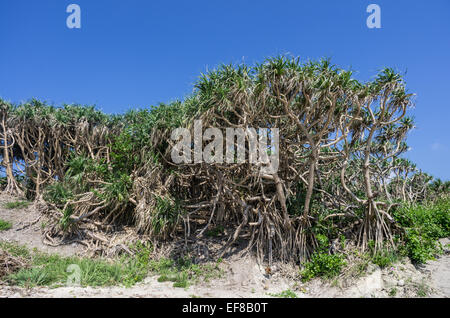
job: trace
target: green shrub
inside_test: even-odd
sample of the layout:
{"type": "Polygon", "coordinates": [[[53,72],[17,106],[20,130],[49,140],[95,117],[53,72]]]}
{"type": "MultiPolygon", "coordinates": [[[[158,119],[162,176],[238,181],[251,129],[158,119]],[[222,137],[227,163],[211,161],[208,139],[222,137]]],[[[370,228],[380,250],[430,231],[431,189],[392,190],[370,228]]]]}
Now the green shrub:
{"type": "Polygon", "coordinates": [[[393,289],[392,287],[388,294],[390,297],[395,297],[397,294],[397,289],[394,287],[393,289]]]}
{"type": "Polygon", "coordinates": [[[71,222],[70,218],[73,213],[73,210],[71,206],[70,205],[64,210],[63,211],[63,216],[60,220],[60,223],[63,229],[67,230],[71,224],[71,222]]]}
{"type": "Polygon", "coordinates": [[[61,182],[57,182],[53,184],[48,186],[47,187],[44,192],[43,196],[46,201],[59,205],[64,205],[68,200],[73,198],[73,195],[71,191],[65,186],[61,182]]]}
{"type": "Polygon", "coordinates": [[[329,243],[328,238],[324,235],[317,235],[317,239],[319,246],[318,250],[313,253],[310,260],[304,264],[304,268],[301,272],[302,280],[307,281],[315,277],[332,278],[339,275],[342,269],[346,264],[345,260],[343,255],[339,254],[328,254],[328,247],[329,243]]]}
{"type": "Polygon", "coordinates": [[[429,203],[411,206],[406,206],[394,211],[393,215],[395,219],[404,230],[403,243],[400,247],[400,251],[411,259],[414,263],[423,263],[432,258],[436,254],[440,252],[440,245],[437,241],[441,238],[450,236],[450,198],[443,198],[434,203],[429,203]]]}
{"type": "Polygon", "coordinates": [[[433,258],[433,256],[440,252],[439,245],[436,239],[431,238],[424,234],[413,228],[414,229],[406,229],[406,232],[404,240],[404,245],[400,249],[403,254],[406,255],[415,263],[421,264],[426,262],[428,260],[433,258]]]}
{"type": "Polygon", "coordinates": [[[377,265],[381,268],[384,268],[389,266],[395,263],[399,258],[399,254],[397,250],[390,248],[386,247],[375,252],[375,242],[373,241],[369,241],[369,249],[370,251],[368,255],[369,258],[372,263],[377,265]]]}
{"type": "Polygon", "coordinates": [[[30,202],[26,201],[17,201],[13,202],[9,202],[4,205],[5,208],[8,209],[18,209],[27,208],[29,206],[30,202]]]}
{"type": "Polygon", "coordinates": [[[372,263],[377,265],[381,268],[384,268],[389,266],[395,263],[398,259],[398,255],[395,251],[389,250],[382,250],[372,255],[371,259],[372,263]]]}
{"type": "Polygon", "coordinates": [[[305,264],[305,268],[301,273],[303,281],[307,281],[315,277],[332,278],[339,275],[343,267],[346,263],[342,255],[334,254],[333,255],[322,252],[315,252],[312,256],[310,261],[305,264]]]}
{"type": "Polygon", "coordinates": [[[177,224],[182,213],[182,209],[180,204],[177,200],[172,198],[168,196],[165,197],[161,196],[156,196],[156,204],[151,220],[151,224],[153,233],[164,236],[164,234],[172,230],[177,224]]]}
{"type": "Polygon", "coordinates": [[[433,239],[437,239],[450,236],[450,199],[441,199],[435,203],[431,203],[411,206],[406,206],[394,211],[394,217],[401,226],[405,228],[416,228],[421,234],[433,239]]]}

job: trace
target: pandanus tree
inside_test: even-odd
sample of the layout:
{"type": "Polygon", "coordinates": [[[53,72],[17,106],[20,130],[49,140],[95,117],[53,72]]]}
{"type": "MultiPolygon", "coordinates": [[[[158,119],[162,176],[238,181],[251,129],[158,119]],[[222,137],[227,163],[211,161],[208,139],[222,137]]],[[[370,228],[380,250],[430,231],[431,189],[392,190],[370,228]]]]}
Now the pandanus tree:
{"type": "Polygon", "coordinates": [[[268,105],[267,117],[277,118],[276,124],[282,128],[281,134],[285,142],[280,150],[281,158],[290,158],[284,172],[284,181],[275,176],[274,181],[280,184],[290,181],[286,191],[278,190],[278,197],[283,211],[287,216],[286,199],[284,192],[294,195],[296,190],[291,186],[303,181],[306,188],[302,214],[298,217],[299,225],[296,232],[301,258],[307,257],[309,249],[308,241],[314,246],[314,237],[307,238],[307,229],[311,226],[310,205],[317,173],[321,170],[318,164],[323,160],[329,160],[334,158],[329,153],[323,154],[322,150],[328,149],[346,138],[348,134],[348,124],[357,117],[358,109],[352,104],[353,92],[355,82],[351,80],[351,73],[337,69],[326,60],[314,63],[310,62],[303,65],[294,59],[277,58],[269,60],[258,68],[258,84],[263,94],[260,105],[268,105]]]}
{"type": "Polygon", "coordinates": [[[219,253],[223,255],[230,250],[239,238],[246,238],[248,251],[255,249],[261,258],[305,261],[317,246],[315,229],[320,222],[329,221],[354,225],[352,233],[362,249],[367,249],[370,241],[374,241],[377,249],[387,242],[393,245],[391,208],[400,201],[424,200],[427,196],[429,178],[399,156],[407,150],[405,139],[414,122],[406,115],[412,96],[407,91],[401,76],[391,69],[385,69],[371,82],[363,83],[354,79],[351,72],[337,68],[327,60],[303,63],[298,59],[282,56],[268,59],[255,67],[226,65],[202,75],[196,84],[193,94],[184,100],[145,109],[130,111],[123,115],[106,115],[90,107],[75,106],[53,107],[35,100],[21,105],[12,106],[2,101],[2,157],[7,179],[6,192],[17,193],[25,189],[30,198],[45,199],[53,222],[45,234],[50,243],[55,238],[68,236],[89,238],[95,246],[111,247],[115,242],[101,236],[121,225],[129,225],[138,233],[158,241],[183,237],[185,242],[202,236],[213,228],[224,228],[228,237],[219,253]],[[197,139],[198,121],[205,127],[217,129],[199,133],[204,138],[192,141],[193,147],[188,149],[190,158],[204,158],[197,148],[209,150],[214,157],[226,153],[229,148],[237,150],[223,161],[198,161],[174,163],[171,157],[176,142],[171,137],[175,129],[184,128],[197,139]],[[212,148],[220,131],[245,132],[232,137],[231,142],[212,148]],[[276,155],[278,163],[275,170],[267,169],[267,162],[254,161],[258,157],[276,155]],[[12,170],[15,163],[22,168],[27,183],[18,183],[12,170]],[[279,144],[267,143],[255,150],[251,142],[261,137],[279,144]],[[265,134],[266,129],[278,128],[278,133],[265,134]]]}
{"type": "Polygon", "coordinates": [[[378,76],[375,81],[364,86],[358,101],[363,109],[364,117],[358,127],[359,131],[354,136],[358,145],[362,163],[362,170],[365,195],[365,199],[355,198],[366,207],[365,217],[359,231],[358,238],[360,244],[364,250],[369,241],[375,241],[375,248],[380,248],[385,240],[393,244],[389,223],[393,221],[392,217],[387,212],[387,203],[377,199],[378,193],[374,192],[373,177],[376,168],[377,156],[382,155],[377,146],[376,140],[379,136],[380,141],[393,140],[395,145],[391,152],[384,154],[385,158],[397,155],[400,151],[403,140],[409,127],[401,124],[397,125],[405,115],[408,107],[411,103],[412,95],[407,93],[404,83],[400,75],[396,73],[391,69],[385,69],[378,76]]]}
{"type": "Polygon", "coordinates": [[[12,131],[12,125],[8,124],[9,116],[12,110],[12,106],[0,99],[1,132],[0,133],[1,143],[3,151],[2,154],[3,158],[2,165],[5,169],[7,181],[4,191],[9,194],[19,196],[23,195],[23,191],[19,185],[13,173],[14,153],[15,140],[12,131]]]}

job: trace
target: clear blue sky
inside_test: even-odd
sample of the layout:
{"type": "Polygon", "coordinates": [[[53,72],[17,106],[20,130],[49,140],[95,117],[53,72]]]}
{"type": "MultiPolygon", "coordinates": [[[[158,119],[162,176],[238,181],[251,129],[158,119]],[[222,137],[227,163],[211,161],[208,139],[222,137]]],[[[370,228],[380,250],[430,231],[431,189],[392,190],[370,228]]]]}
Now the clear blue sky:
{"type": "Polygon", "coordinates": [[[267,56],[288,53],[306,59],[331,58],[333,63],[356,71],[356,78],[369,81],[382,67],[389,66],[406,73],[408,89],[417,94],[415,110],[411,113],[416,117],[417,128],[409,135],[409,143],[412,149],[406,156],[427,172],[446,180],[450,179],[450,95],[450,0],[415,1],[397,0],[288,1],[246,0],[165,1],[127,0],[44,0],[40,1],[18,0],[0,0],[0,97],[16,103],[33,97],[58,105],[65,103],[94,104],[107,113],[120,113],[132,108],[145,107],[182,98],[192,92],[193,84],[200,73],[221,63],[260,62],[267,56]],[[371,2],[381,6],[382,29],[368,29],[366,25],[366,8],[371,2]],[[82,28],[78,30],[66,28],[66,7],[72,3],[80,5],[82,28]]]}

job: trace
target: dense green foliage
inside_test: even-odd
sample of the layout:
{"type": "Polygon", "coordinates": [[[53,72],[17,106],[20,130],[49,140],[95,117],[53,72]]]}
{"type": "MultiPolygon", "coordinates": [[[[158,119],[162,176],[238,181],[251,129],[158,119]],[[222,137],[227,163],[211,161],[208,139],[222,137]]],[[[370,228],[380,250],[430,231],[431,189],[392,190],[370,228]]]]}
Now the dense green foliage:
{"type": "Polygon", "coordinates": [[[450,198],[442,198],[436,202],[417,205],[405,206],[395,211],[393,215],[399,224],[404,230],[403,239],[403,244],[400,248],[411,260],[417,263],[423,263],[431,258],[440,251],[440,247],[437,241],[438,239],[450,236],[450,198]]]}
{"type": "Polygon", "coordinates": [[[319,246],[317,250],[313,253],[310,260],[304,264],[304,268],[301,272],[302,280],[307,281],[315,277],[332,278],[340,274],[341,270],[346,264],[344,256],[339,254],[329,254],[329,242],[328,238],[324,235],[317,235],[319,246]]]}

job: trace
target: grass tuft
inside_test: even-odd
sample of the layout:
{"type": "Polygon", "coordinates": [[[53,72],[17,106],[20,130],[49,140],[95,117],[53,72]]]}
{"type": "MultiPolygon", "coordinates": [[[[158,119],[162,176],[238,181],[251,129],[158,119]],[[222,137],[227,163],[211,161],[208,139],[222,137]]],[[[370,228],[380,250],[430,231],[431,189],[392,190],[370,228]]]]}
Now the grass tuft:
{"type": "Polygon", "coordinates": [[[9,202],[5,204],[4,203],[4,208],[9,209],[18,209],[27,208],[29,206],[30,202],[21,200],[23,201],[19,201],[9,202]]]}
{"type": "Polygon", "coordinates": [[[220,277],[221,273],[217,263],[200,265],[194,263],[187,257],[176,260],[164,258],[157,260],[150,258],[151,247],[141,243],[137,244],[132,247],[136,254],[132,257],[128,255],[112,260],[97,258],[64,257],[59,255],[43,253],[36,250],[31,251],[25,246],[7,242],[0,242],[0,250],[4,250],[15,256],[19,256],[31,263],[28,268],[23,268],[5,278],[7,283],[23,287],[46,286],[57,287],[66,286],[73,275],[71,268],[79,268],[80,277],[79,282],[81,287],[91,286],[95,287],[121,285],[129,287],[143,280],[150,274],[160,275],[158,281],[172,281],[174,287],[187,288],[201,279],[205,281],[215,277],[220,277]]]}
{"type": "Polygon", "coordinates": [[[0,220],[0,231],[5,231],[11,229],[12,225],[10,222],[5,221],[1,219],[0,220]]]}
{"type": "Polygon", "coordinates": [[[297,294],[294,292],[288,289],[288,290],[283,291],[279,293],[273,294],[268,294],[271,296],[279,298],[298,298],[297,294]]]}

